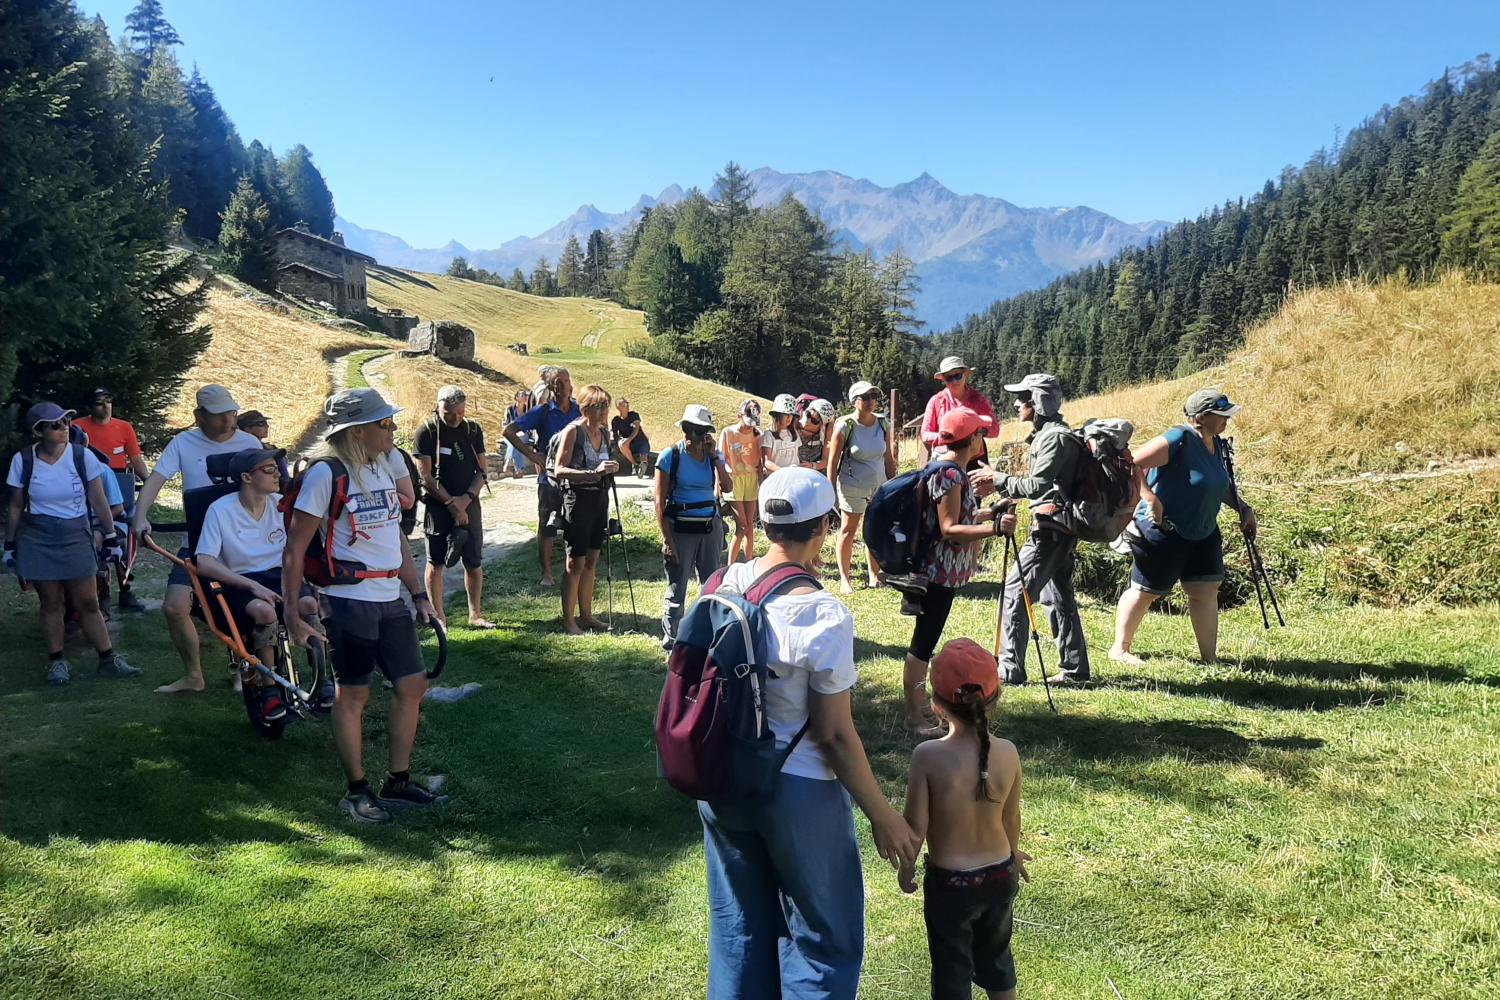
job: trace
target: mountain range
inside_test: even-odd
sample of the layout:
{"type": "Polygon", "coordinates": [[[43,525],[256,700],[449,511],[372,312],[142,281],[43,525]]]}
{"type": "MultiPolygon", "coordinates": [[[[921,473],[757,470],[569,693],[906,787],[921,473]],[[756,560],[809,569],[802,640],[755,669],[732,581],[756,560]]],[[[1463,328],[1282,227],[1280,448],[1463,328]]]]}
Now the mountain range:
{"type": "MultiPolygon", "coordinates": [[[[1113,257],[1119,250],[1146,242],[1169,226],[1164,222],[1127,223],[1090,207],[1023,208],[996,197],[956,194],[927,174],[889,188],[831,171],[784,173],[762,167],[750,173],[756,205],[773,204],[789,193],[823,218],[841,244],[883,256],[898,248],[916,263],[921,289],[917,297],[917,313],[930,330],[943,330],[998,300],[1041,286],[1062,275],[1113,257]]],[[[577,236],[582,243],[594,228],[620,234],[632,227],[644,208],[679,203],[688,193],[675,183],[654,198],[644,195],[627,210],[609,214],[588,203],[540,235],[514,238],[492,249],[470,249],[455,241],[434,249],[415,249],[397,236],[359,226],[340,216],[335,222],[349,246],[392,266],[441,273],[455,256],[465,256],[471,265],[507,275],[517,266],[527,273],[543,255],[554,264],[568,237],[577,236]]]]}

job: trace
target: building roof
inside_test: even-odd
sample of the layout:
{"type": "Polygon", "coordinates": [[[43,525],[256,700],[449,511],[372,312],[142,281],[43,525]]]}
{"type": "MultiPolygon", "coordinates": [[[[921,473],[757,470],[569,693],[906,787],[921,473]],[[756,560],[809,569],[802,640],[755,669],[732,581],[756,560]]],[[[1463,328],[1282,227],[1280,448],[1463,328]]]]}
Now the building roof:
{"type": "Polygon", "coordinates": [[[277,267],[278,272],[290,269],[298,269],[306,271],[318,277],[334,282],[342,284],[345,280],[343,276],[309,265],[299,262],[290,262],[277,267]]]}
{"type": "Polygon", "coordinates": [[[289,235],[317,243],[347,256],[362,260],[370,264],[377,264],[376,259],[368,255],[361,253],[341,244],[314,234],[307,230],[294,227],[287,227],[277,232],[277,238],[289,235]]]}

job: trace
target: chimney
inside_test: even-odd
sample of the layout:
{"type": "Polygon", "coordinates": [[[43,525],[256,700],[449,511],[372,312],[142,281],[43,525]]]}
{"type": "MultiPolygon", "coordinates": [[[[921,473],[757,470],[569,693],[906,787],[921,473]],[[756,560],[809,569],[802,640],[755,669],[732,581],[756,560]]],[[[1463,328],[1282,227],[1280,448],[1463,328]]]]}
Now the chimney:
{"type": "Polygon", "coordinates": [[[343,234],[340,232],[334,231],[331,238],[333,242],[341,246],[345,246],[345,240],[343,234]]]}

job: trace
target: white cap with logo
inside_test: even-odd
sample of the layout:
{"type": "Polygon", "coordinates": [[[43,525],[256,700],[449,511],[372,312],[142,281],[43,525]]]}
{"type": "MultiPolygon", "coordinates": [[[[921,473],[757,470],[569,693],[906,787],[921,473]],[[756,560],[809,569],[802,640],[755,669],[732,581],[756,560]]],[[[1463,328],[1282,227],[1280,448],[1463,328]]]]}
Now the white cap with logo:
{"type": "Polygon", "coordinates": [[[863,395],[872,391],[879,392],[879,388],[867,380],[860,380],[855,383],[849,388],[847,396],[849,401],[853,402],[863,395]]]}

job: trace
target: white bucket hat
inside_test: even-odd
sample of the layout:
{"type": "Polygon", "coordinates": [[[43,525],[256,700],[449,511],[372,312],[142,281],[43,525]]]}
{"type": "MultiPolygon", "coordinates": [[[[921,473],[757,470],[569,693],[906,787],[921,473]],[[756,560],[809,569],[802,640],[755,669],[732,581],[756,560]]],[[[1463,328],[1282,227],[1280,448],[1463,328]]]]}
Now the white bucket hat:
{"type": "Polygon", "coordinates": [[[946,357],[942,360],[938,369],[934,375],[934,379],[940,379],[946,374],[953,371],[959,370],[974,371],[971,367],[966,364],[962,357],[954,355],[946,357]]]}
{"type": "Polygon", "coordinates": [[[715,426],[711,412],[708,407],[700,404],[690,404],[684,407],[683,415],[679,423],[680,428],[688,424],[708,427],[712,430],[715,426]]]}

